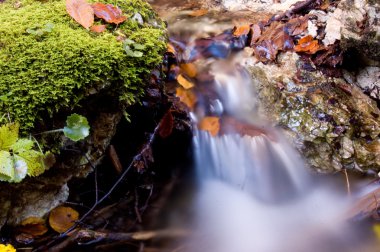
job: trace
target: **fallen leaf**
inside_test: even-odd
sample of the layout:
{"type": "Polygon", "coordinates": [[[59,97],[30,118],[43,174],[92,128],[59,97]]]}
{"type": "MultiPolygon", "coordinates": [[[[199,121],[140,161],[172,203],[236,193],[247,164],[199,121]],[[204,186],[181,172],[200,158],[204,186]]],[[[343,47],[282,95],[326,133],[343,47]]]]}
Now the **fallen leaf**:
{"type": "Polygon", "coordinates": [[[127,19],[126,16],[123,16],[121,9],[111,4],[95,3],[90,6],[93,8],[95,16],[104,20],[109,23],[119,24],[123,22],[127,19]]]}
{"type": "Polygon", "coordinates": [[[173,45],[169,43],[167,45],[167,52],[169,53],[176,54],[176,51],[173,45]]]}
{"type": "Polygon", "coordinates": [[[186,74],[187,76],[192,78],[196,76],[197,75],[197,71],[196,66],[192,63],[182,63],[181,65],[180,63],[180,68],[182,72],[186,74]]]}
{"type": "Polygon", "coordinates": [[[94,11],[91,6],[87,1],[83,0],[66,0],[66,9],[69,15],[77,22],[87,29],[94,24],[94,11]]]}
{"type": "Polygon", "coordinates": [[[285,30],[289,35],[294,36],[300,35],[300,34],[305,32],[306,31],[308,27],[308,23],[309,17],[307,14],[306,16],[295,18],[290,19],[285,25],[285,30]]]}
{"type": "Polygon", "coordinates": [[[220,121],[218,117],[204,117],[200,122],[198,125],[199,129],[206,131],[208,131],[212,136],[216,136],[219,132],[220,128],[220,121]]]}
{"type": "Polygon", "coordinates": [[[159,135],[163,138],[170,136],[173,130],[174,124],[174,118],[170,110],[169,110],[161,119],[158,131],[159,135]]]}
{"type": "Polygon", "coordinates": [[[298,41],[298,45],[295,46],[294,49],[297,52],[304,52],[310,54],[314,54],[318,51],[322,49],[323,48],[319,45],[318,40],[314,40],[312,36],[310,35],[309,35],[302,38],[298,41]]]}
{"type": "Polygon", "coordinates": [[[208,13],[208,10],[206,9],[200,9],[198,10],[193,11],[188,15],[195,17],[203,16],[204,15],[208,13]]]}
{"type": "Polygon", "coordinates": [[[249,33],[251,29],[250,25],[242,25],[244,26],[235,27],[233,31],[233,35],[236,36],[248,35],[248,33],[249,33]]]}
{"type": "Polygon", "coordinates": [[[261,29],[259,25],[255,24],[252,27],[252,32],[253,30],[252,34],[251,43],[249,44],[253,45],[260,37],[261,33],[261,29]]]}
{"type": "Polygon", "coordinates": [[[181,87],[178,87],[176,90],[176,96],[180,98],[180,101],[187,105],[190,109],[193,109],[195,104],[197,101],[196,95],[194,94],[192,90],[187,90],[181,87]]]}
{"type": "Polygon", "coordinates": [[[189,89],[195,86],[194,85],[193,83],[189,81],[184,77],[180,74],[177,77],[177,81],[180,85],[186,89],[189,89]]]}
{"type": "Polygon", "coordinates": [[[34,237],[40,236],[44,234],[48,231],[48,228],[46,226],[45,220],[41,218],[37,217],[29,217],[21,222],[21,224],[17,229],[18,232],[30,235],[34,237]]]}
{"type": "Polygon", "coordinates": [[[93,32],[97,33],[101,33],[105,31],[106,29],[106,25],[94,25],[90,27],[90,30],[93,32]]]}
{"type": "Polygon", "coordinates": [[[77,221],[79,217],[79,213],[75,210],[69,207],[67,207],[59,206],[51,211],[49,217],[49,223],[52,229],[56,231],[57,232],[61,233],[65,232],[75,224],[75,221],[77,221]]]}

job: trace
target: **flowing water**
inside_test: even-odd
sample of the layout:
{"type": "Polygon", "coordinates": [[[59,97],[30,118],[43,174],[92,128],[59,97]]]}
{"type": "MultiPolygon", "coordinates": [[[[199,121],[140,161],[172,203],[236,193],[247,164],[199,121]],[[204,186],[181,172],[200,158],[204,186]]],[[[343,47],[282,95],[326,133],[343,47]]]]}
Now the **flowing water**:
{"type": "MultiPolygon", "coordinates": [[[[198,60],[198,69],[206,69],[208,75],[212,76],[211,84],[197,83],[198,87],[198,102],[192,113],[194,125],[194,146],[196,173],[196,188],[191,201],[192,216],[186,221],[186,226],[192,228],[194,235],[182,242],[181,251],[196,252],[301,252],[360,251],[357,242],[360,237],[355,229],[348,223],[345,213],[350,206],[351,201],[315,179],[310,173],[304,162],[286,140],[281,131],[273,127],[258,111],[258,102],[250,75],[239,62],[244,62],[239,53],[225,57],[210,57],[205,60],[198,60]],[[207,131],[198,129],[196,125],[207,116],[219,116],[222,130],[215,137],[207,131]]],[[[187,38],[188,43],[172,42],[182,45],[183,53],[176,56],[186,62],[191,56],[195,48],[193,42],[195,38],[187,38]]],[[[187,28],[197,26],[190,23],[187,28]]]]}

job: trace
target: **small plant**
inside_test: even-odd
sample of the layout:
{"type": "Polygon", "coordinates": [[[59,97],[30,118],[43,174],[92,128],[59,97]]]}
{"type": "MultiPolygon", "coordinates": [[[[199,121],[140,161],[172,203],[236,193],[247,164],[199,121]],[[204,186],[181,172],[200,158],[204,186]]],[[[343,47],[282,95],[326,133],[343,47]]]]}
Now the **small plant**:
{"type": "Polygon", "coordinates": [[[19,138],[19,123],[8,123],[0,127],[0,181],[15,182],[19,182],[27,176],[25,175],[33,176],[37,176],[43,173],[46,169],[51,168],[45,163],[45,159],[52,154],[44,154],[41,150],[39,151],[34,149],[36,141],[25,138],[19,138]]]}
{"type": "Polygon", "coordinates": [[[42,37],[47,34],[51,32],[52,32],[53,28],[54,28],[54,24],[52,23],[48,23],[44,25],[46,26],[42,26],[38,25],[34,27],[26,29],[26,32],[30,34],[34,35],[38,37],[42,37]]]}
{"type": "Polygon", "coordinates": [[[83,139],[89,135],[90,126],[89,125],[87,119],[83,116],[82,116],[75,113],[69,116],[68,116],[66,121],[66,125],[64,128],[43,132],[42,134],[59,132],[63,132],[65,136],[74,141],[78,141],[83,139]]]}
{"type": "Polygon", "coordinates": [[[123,47],[127,55],[131,57],[141,57],[143,56],[143,52],[140,51],[145,49],[145,46],[141,44],[139,44],[134,41],[130,39],[125,39],[123,45],[123,47]]]}

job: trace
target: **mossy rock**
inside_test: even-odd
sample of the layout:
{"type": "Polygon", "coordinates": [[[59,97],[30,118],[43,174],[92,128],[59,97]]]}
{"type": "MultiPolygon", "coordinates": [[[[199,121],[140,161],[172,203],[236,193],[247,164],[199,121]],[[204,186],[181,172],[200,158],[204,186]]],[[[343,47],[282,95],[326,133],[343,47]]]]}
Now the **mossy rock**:
{"type": "MultiPolygon", "coordinates": [[[[9,119],[20,123],[21,137],[42,131],[63,128],[67,115],[78,113],[86,116],[91,127],[90,134],[86,139],[76,143],[70,140],[61,133],[36,135],[37,140],[44,151],[50,150],[56,155],[56,162],[53,167],[36,177],[27,177],[19,183],[0,182],[0,227],[5,224],[16,225],[26,218],[32,216],[44,216],[53,208],[66,200],[69,192],[67,184],[72,178],[85,176],[101,162],[126,108],[131,105],[139,102],[149,81],[151,71],[161,63],[167,40],[165,25],[144,0],[131,0],[101,1],[119,6],[128,18],[124,23],[117,25],[107,24],[107,31],[99,34],[85,29],[66,13],[65,0],[6,0],[0,3],[0,125],[7,123],[9,119]],[[139,50],[143,53],[141,57],[130,57],[123,48],[123,41],[126,37],[141,45],[139,50]],[[131,18],[137,13],[141,15],[143,22],[131,18]]],[[[102,23],[99,19],[96,24],[102,23]]]]}
{"type": "Polygon", "coordinates": [[[147,3],[141,0],[120,0],[112,1],[106,0],[101,2],[114,4],[121,8],[127,17],[127,21],[118,26],[107,24],[107,31],[99,34],[87,30],[77,23],[67,14],[64,0],[50,0],[46,1],[26,0],[8,0],[0,4],[0,67],[0,95],[3,99],[0,103],[0,124],[5,123],[9,116],[12,121],[18,121],[24,133],[33,128],[40,120],[47,120],[40,115],[52,116],[61,109],[72,110],[85,98],[100,91],[116,94],[115,98],[120,102],[120,106],[124,107],[137,102],[144,92],[144,81],[154,66],[159,64],[162,59],[162,54],[165,48],[165,31],[164,24],[156,18],[155,14],[147,3]],[[120,37],[132,39],[137,43],[144,45],[143,57],[131,57],[126,54],[120,37]],[[141,24],[130,18],[138,12],[143,18],[145,23],[141,24]]]}

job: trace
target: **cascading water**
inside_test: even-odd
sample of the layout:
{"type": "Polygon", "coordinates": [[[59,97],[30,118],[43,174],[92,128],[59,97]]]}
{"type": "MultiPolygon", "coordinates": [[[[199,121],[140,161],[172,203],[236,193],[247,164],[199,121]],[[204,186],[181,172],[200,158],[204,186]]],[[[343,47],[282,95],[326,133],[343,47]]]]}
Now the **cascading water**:
{"type": "Polygon", "coordinates": [[[194,142],[198,187],[195,194],[195,217],[193,221],[194,235],[183,249],[184,251],[221,252],[263,252],[334,251],[338,250],[350,251],[351,242],[346,242],[355,237],[349,232],[342,232],[347,224],[342,216],[349,203],[315,182],[307,171],[303,162],[289,144],[285,141],[280,132],[266,123],[257,111],[257,102],[249,74],[233,60],[212,60],[207,62],[207,66],[214,78],[213,88],[216,93],[212,99],[200,98],[203,104],[195,110],[193,117],[195,124],[210,113],[220,117],[223,131],[213,137],[209,132],[197,129],[194,130],[194,142]],[[247,133],[236,129],[236,122],[243,124],[247,133]],[[247,127],[252,129],[250,135],[247,127]],[[235,123],[229,123],[232,119],[235,123]]]}

